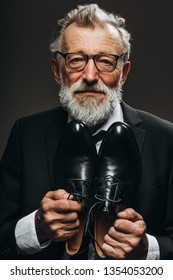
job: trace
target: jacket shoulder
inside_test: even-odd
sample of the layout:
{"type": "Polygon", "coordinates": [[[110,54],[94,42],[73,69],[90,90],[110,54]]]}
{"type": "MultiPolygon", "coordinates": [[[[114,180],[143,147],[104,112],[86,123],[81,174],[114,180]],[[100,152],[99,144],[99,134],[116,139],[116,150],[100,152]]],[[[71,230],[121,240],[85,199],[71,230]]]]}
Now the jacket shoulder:
{"type": "Polygon", "coordinates": [[[149,128],[154,129],[154,128],[163,130],[161,129],[167,130],[173,133],[173,123],[167,120],[155,115],[145,111],[136,109],[136,110],[140,117],[143,123],[149,128]]]}
{"type": "Polygon", "coordinates": [[[36,113],[31,115],[25,116],[21,118],[20,118],[16,121],[22,124],[26,124],[33,123],[37,122],[42,123],[48,122],[53,120],[58,121],[59,117],[60,118],[66,117],[66,113],[63,109],[62,107],[57,107],[49,110],[36,113]]]}
{"type": "Polygon", "coordinates": [[[155,130],[160,132],[161,133],[165,131],[171,131],[169,132],[173,133],[173,123],[171,122],[146,111],[134,108],[130,106],[124,102],[122,102],[122,107],[125,121],[129,123],[129,124],[133,126],[136,125],[141,128],[147,131],[151,129],[152,135],[155,130]]]}
{"type": "Polygon", "coordinates": [[[61,127],[61,124],[66,122],[67,118],[67,113],[62,107],[58,107],[46,111],[40,112],[27,116],[20,118],[15,122],[14,126],[20,127],[20,129],[25,130],[29,129],[30,128],[37,130],[37,129],[40,130],[41,128],[44,129],[47,127],[51,126],[54,124],[60,125],[61,127]]]}

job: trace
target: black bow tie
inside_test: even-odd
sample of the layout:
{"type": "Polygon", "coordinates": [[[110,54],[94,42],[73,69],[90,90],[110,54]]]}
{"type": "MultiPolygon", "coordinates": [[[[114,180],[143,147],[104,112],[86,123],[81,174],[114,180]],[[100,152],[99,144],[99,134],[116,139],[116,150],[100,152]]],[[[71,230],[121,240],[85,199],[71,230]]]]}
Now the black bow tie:
{"type": "Polygon", "coordinates": [[[97,143],[100,141],[102,141],[106,133],[106,131],[102,130],[101,131],[94,135],[93,134],[94,142],[97,143]]]}

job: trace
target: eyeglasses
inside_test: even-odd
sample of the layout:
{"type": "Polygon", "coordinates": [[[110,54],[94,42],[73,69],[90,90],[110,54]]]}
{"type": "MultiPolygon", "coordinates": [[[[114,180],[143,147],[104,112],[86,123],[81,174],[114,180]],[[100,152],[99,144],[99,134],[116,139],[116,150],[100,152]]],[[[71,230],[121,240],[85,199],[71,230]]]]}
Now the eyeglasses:
{"type": "Polygon", "coordinates": [[[105,54],[89,55],[78,53],[62,53],[58,51],[56,51],[54,55],[58,54],[62,55],[65,60],[66,67],[71,70],[75,72],[77,72],[83,70],[86,66],[89,60],[89,59],[93,59],[95,66],[99,72],[111,72],[116,68],[118,61],[119,58],[125,56],[126,54],[127,53],[120,54],[122,55],[105,54]]]}

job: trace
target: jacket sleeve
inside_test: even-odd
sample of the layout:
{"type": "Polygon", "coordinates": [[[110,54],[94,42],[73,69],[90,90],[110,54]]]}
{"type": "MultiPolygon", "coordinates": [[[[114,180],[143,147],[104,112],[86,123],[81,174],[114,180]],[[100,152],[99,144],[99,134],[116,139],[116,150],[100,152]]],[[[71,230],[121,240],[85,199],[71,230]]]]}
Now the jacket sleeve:
{"type": "Polygon", "coordinates": [[[21,171],[22,167],[21,160],[19,145],[19,126],[17,121],[12,129],[5,151],[0,164],[0,203],[1,207],[0,214],[0,259],[5,259],[12,258],[19,253],[16,244],[14,231],[17,222],[20,217],[21,197],[21,171]]]}
{"type": "Polygon", "coordinates": [[[160,259],[165,260],[173,260],[173,159],[172,162],[170,170],[170,174],[168,179],[167,192],[167,199],[165,203],[165,207],[163,206],[161,204],[161,207],[163,207],[164,215],[163,235],[161,236],[156,236],[157,239],[159,244],[160,250],[160,259]]]}

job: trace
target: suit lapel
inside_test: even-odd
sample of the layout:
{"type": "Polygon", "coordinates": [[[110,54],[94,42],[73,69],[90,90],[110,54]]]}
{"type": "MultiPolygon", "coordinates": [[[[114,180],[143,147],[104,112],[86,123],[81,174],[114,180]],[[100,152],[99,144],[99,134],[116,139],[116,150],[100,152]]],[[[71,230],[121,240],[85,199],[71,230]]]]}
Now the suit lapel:
{"type": "Polygon", "coordinates": [[[145,139],[146,133],[146,129],[145,131],[142,127],[142,121],[137,111],[125,103],[123,102],[121,103],[124,117],[124,121],[129,124],[136,138],[137,144],[138,144],[138,148],[140,153],[141,156],[145,139]]]}
{"type": "Polygon", "coordinates": [[[47,128],[45,132],[46,144],[47,159],[49,174],[51,188],[54,189],[55,187],[54,174],[53,170],[54,166],[54,159],[56,152],[63,130],[65,127],[67,123],[67,114],[62,108],[58,108],[54,115],[52,117],[51,121],[51,125],[48,127],[47,128]]]}

